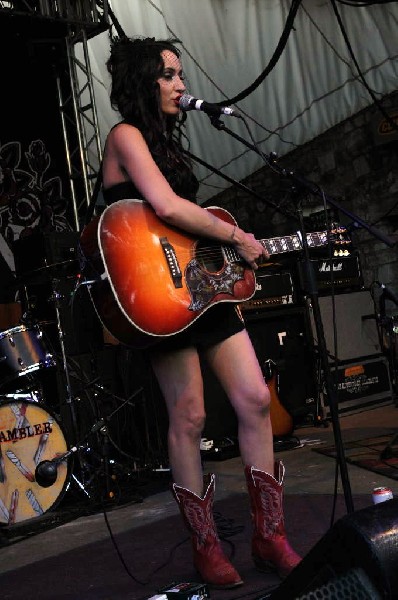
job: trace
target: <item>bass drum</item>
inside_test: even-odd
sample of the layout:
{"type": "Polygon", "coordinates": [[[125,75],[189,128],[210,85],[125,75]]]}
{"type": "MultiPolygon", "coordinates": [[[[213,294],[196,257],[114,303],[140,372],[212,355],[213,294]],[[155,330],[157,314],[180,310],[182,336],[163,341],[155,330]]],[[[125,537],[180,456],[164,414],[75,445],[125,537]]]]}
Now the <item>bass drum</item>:
{"type": "Polygon", "coordinates": [[[40,462],[61,456],[68,451],[66,440],[61,428],[54,415],[41,404],[27,400],[9,401],[8,397],[2,396],[0,404],[0,523],[11,525],[25,521],[42,515],[50,509],[56,506],[63,496],[71,477],[69,464],[62,462],[58,464],[56,481],[50,487],[42,487],[36,482],[35,471],[37,466],[40,462]]]}

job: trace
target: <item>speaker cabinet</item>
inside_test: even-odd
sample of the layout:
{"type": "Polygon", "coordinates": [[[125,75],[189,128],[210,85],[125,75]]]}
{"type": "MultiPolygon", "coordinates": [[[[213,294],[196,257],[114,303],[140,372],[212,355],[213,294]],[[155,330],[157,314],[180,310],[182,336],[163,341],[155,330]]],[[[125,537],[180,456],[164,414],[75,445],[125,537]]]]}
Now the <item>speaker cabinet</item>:
{"type": "MultiPolygon", "coordinates": [[[[387,404],[391,404],[393,400],[392,388],[390,379],[389,366],[387,360],[381,356],[368,358],[355,361],[346,361],[339,363],[337,370],[332,367],[332,380],[336,383],[338,406],[339,413],[344,414],[350,414],[359,410],[363,410],[387,404]]],[[[330,409],[327,394],[325,389],[324,402],[326,410],[326,416],[329,416],[330,409]]]]}
{"type": "MultiPolygon", "coordinates": [[[[310,415],[315,415],[318,403],[318,389],[310,326],[306,309],[287,306],[276,310],[269,308],[244,313],[246,327],[261,367],[270,358],[276,365],[279,376],[279,399],[291,415],[295,426],[299,424],[310,415]]],[[[224,437],[237,437],[237,422],[235,414],[223,389],[209,368],[203,362],[202,367],[204,378],[205,403],[207,418],[203,436],[209,439],[220,439],[224,437]]]]}
{"type": "MultiPolygon", "coordinates": [[[[287,306],[278,310],[270,309],[249,312],[244,315],[247,329],[261,367],[269,358],[275,362],[279,373],[279,399],[294,419],[295,425],[315,411],[318,397],[318,390],[310,324],[308,318],[306,309],[287,306]]],[[[212,440],[218,440],[237,437],[237,421],[235,413],[222,387],[203,359],[202,366],[204,385],[204,396],[207,419],[202,437],[212,440]]],[[[156,397],[161,392],[155,392],[156,397]]]]}
{"type": "Polygon", "coordinates": [[[246,326],[261,366],[269,359],[275,362],[279,376],[279,399],[294,419],[295,424],[299,424],[302,419],[311,413],[315,413],[318,400],[318,389],[316,373],[316,365],[310,324],[307,311],[304,307],[286,307],[277,310],[265,309],[261,312],[245,314],[246,326]]]}
{"type": "Polygon", "coordinates": [[[204,386],[204,398],[206,414],[206,420],[205,427],[203,431],[203,438],[220,441],[224,438],[236,439],[238,435],[238,428],[237,417],[227,396],[218,380],[208,366],[205,360],[201,360],[201,364],[204,386]]]}
{"type": "Polygon", "coordinates": [[[393,499],[364,509],[340,519],[331,529],[314,547],[277,589],[269,596],[270,600],[291,600],[299,598],[332,598],[347,599],[351,598],[390,599],[396,598],[398,587],[398,499],[393,499]]]}
{"type": "MultiPolygon", "coordinates": [[[[336,295],[334,299],[335,313],[333,309],[333,301],[332,296],[319,297],[319,302],[326,344],[331,363],[336,356],[339,361],[345,361],[381,353],[380,341],[377,328],[375,309],[371,295],[368,290],[361,291],[336,295]],[[334,323],[336,327],[336,351],[334,340],[334,323]]],[[[315,341],[317,337],[314,319],[311,310],[311,320],[315,341]]]]}

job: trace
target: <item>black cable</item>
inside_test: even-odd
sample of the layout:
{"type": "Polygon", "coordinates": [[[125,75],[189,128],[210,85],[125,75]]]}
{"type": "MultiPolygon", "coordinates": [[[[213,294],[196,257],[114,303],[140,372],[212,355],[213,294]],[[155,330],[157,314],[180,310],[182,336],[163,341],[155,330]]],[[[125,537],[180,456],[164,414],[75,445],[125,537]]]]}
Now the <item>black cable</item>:
{"type": "MultiPolygon", "coordinates": [[[[140,579],[132,573],[123,556],[120,550],[110,525],[107,512],[103,504],[102,509],[104,518],[112,543],[121,562],[127,574],[132,578],[134,582],[144,586],[148,585],[150,583],[153,576],[169,564],[175,552],[180,546],[189,541],[190,537],[186,537],[177,543],[172,547],[166,560],[151,571],[145,580],[140,579]]],[[[233,526],[233,519],[226,519],[219,513],[215,512],[214,516],[220,538],[231,546],[232,550],[231,557],[233,558],[235,551],[235,545],[229,540],[227,538],[239,533],[244,529],[243,525],[233,526]]]]}
{"type": "Polygon", "coordinates": [[[265,165],[273,171],[278,175],[280,174],[280,169],[275,166],[272,161],[272,156],[270,160],[267,155],[263,153],[255,139],[247,122],[243,116],[242,120],[250,138],[254,147],[255,147],[257,153],[262,159],[265,165]]]}
{"type": "Polygon", "coordinates": [[[150,582],[148,579],[144,581],[137,578],[130,570],[119,548],[110,525],[105,507],[102,507],[105,522],[112,542],[118,556],[124,568],[129,576],[137,583],[144,586],[149,584],[150,582]]]}
{"type": "Polygon", "coordinates": [[[398,206],[398,200],[397,200],[388,211],[387,211],[382,215],[376,219],[376,220],[371,223],[371,226],[375,226],[376,225],[383,220],[390,214],[392,213],[394,209],[398,206]]]}
{"type": "Polygon", "coordinates": [[[221,513],[214,510],[213,513],[214,519],[220,539],[225,540],[229,537],[231,537],[243,531],[245,527],[242,525],[234,525],[234,518],[227,518],[223,517],[221,513]]]}
{"type": "Polygon", "coordinates": [[[292,0],[292,4],[287,18],[285,26],[280,39],[274,53],[265,69],[253,83],[237,95],[230,99],[224,100],[216,104],[220,106],[223,106],[236,103],[245,98],[255,90],[264,80],[276,65],[285,48],[289,36],[293,28],[293,24],[299,7],[301,4],[302,0],[292,0]]]}
{"type": "Polygon", "coordinates": [[[398,1],[396,0],[357,0],[359,1],[353,0],[337,0],[340,4],[344,4],[353,7],[365,7],[373,5],[387,4],[392,3],[398,1]]]}
{"type": "MultiPolygon", "coordinates": [[[[337,8],[336,2],[340,2],[342,4],[348,4],[347,0],[331,0],[332,6],[339,24],[340,29],[352,59],[353,60],[359,76],[362,82],[376,105],[386,120],[394,130],[398,131],[398,126],[386,111],[367,82],[360,68],[355,56],[342,20],[337,8]]],[[[397,201],[387,212],[376,220],[371,226],[375,225],[387,216],[394,210],[398,203],[397,201]]],[[[376,2],[362,3],[361,6],[367,6],[371,4],[384,4],[390,2],[376,2]]],[[[356,4],[349,4],[352,6],[358,6],[357,2],[356,4]]]]}
{"type": "Polygon", "coordinates": [[[374,92],[370,87],[367,82],[363,74],[355,56],[346,31],[339,12],[337,8],[336,2],[343,0],[331,0],[332,6],[339,25],[340,30],[342,34],[348,50],[351,57],[357,70],[359,76],[363,84],[374,102],[384,117],[390,125],[394,130],[398,131],[398,126],[386,111],[376,96],[374,92]]]}
{"type": "Polygon", "coordinates": [[[117,33],[118,37],[123,38],[121,37],[126,37],[126,34],[112,10],[110,6],[108,4],[108,12],[111,19],[113,25],[117,33]]]}

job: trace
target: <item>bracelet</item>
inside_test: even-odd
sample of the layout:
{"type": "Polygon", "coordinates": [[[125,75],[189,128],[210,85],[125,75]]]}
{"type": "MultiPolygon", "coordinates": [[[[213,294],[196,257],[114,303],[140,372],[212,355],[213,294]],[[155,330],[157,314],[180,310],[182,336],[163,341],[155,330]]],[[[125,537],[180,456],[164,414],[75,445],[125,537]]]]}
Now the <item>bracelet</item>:
{"type": "Polygon", "coordinates": [[[237,226],[235,225],[234,224],[233,228],[230,238],[231,241],[235,240],[234,239],[237,226]]]}

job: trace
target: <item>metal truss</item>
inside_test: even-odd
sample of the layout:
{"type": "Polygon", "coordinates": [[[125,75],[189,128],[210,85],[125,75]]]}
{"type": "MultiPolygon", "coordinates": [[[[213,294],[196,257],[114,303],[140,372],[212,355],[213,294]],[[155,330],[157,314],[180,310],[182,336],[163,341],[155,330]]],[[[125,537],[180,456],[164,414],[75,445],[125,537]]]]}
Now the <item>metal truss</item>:
{"type": "Polygon", "coordinates": [[[0,12],[11,17],[18,17],[38,19],[54,23],[77,25],[85,28],[86,31],[94,33],[98,27],[108,20],[108,0],[102,0],[101,1],[91,0],[0,0],[0,12]]]}
{"type": "Polygon", "coordinates": [[[8,19],[9,23],[25,27],[33,39],[57,38],[60,42],[65,43],[66,62],[60,61],[57,68],[56,79],[58,102],[61,117],[72,206],[74,228],[79,231],[91,199],[102,158],[102,153],[92,76],[88,50],[88,39],[109,29],[108,8],[108,0],[18,0],[8,1],[0,0],[0,16],[8,19]],[[83,50],[78,58],[77,46],[83,50]]]}
{"type": "Polygon", "coordinates": [[[80,31],[71,32],[66,41],[69,81],[66,93],[63,87],[61,78],[57,79],[58,98],[62,121],[67,160],[75,227],[78,232],[82,227],[85,215],[91,199],[102,159],[102,152],[92,75],[90,65],[86,31],[83,27],[80,31]],[[77,57],[76,48],[76,43],[81,43],[82,57],[77,57]]]}

